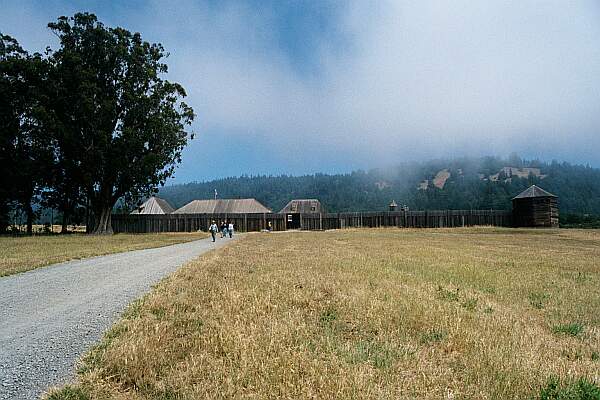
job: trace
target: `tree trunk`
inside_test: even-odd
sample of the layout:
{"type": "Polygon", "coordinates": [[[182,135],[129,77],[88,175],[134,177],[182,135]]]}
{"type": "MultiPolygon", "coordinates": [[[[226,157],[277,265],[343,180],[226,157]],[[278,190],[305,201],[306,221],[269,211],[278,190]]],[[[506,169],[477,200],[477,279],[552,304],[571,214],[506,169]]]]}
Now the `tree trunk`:
{"type": "Polygon", "coordinates": [[[112,226],[111,223],[111,219],[112,207],[108,206],[104,206],[94,214],[96,218],[95,224],[95,228],[92,234],[99,235],[103,234],[108,235],[113,234],[112,226]]]}
{"type": "Polygon", "coordinates": [[[63,208],[62,213],[62,221],[61,234],[66,234],[68,233],[68,229],[69,211],[70,210],[69,206],[68,201],[65,201],[62,208],[63,208]]]}
{"type": "Polygon", "coordinates": [[[3,211],[0,211],[0,234],[6,233],[7,230],[9,225],[9,219],[3,213],[3,211]]]}
{"type": "Polygon", "coordinates": [[[33,231],[32,229],[33,221],[34,214],[31,205],[28,205],[26,208],[27,222],[27,235],[32,235],[33,231]]]}
{"type": "Polygon", "coordinates": [[[10,226],[10,221],[8,213],[8,205],[4,202],[0,202],[0,234],[4,233],[7,231],[9,224],[10,226]]]}
{"type": "Polygon", "coordinates": [[[89,195],[90,194],[86,195],[86,217],[85,221],[86,227],[86,234],[90,234],[92,231],[91,223],[90,204],[89,195]]]}
{"type": "Polygon", "coordinates": [[[62,225],[60,234],[67,234],[68,232],[68,217],[67,213],[63,212],[62,225]]]}

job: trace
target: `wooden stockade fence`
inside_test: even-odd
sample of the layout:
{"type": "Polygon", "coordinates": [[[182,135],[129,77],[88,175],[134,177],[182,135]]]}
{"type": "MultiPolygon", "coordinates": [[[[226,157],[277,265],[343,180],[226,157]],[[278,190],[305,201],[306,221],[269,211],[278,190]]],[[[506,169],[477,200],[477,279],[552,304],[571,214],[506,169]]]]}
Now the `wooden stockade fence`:
{"type": "Polygon", "coordinates": [[[222,221],[229,221],[233,222],[236,230],[242,232],[260,231],[266,229],[270,221],[273,230],[285,230],[285,222],[283,214],[277,214],[266,213],[262,214],[167,214],[163,215],[125,214],[112,214],[112,225],[114,233],[147,233],[170,232],[183,232],[208,231],[208,228],[213,220],[218,224],[222,221]]]}
{"type": "MultiPolygon", "coordinates": [[[[439,211],[403,211],[381,212],[330,213],[318,214],[300,214],[300,230],[319,230],[364,227],[436,228],[445,227],[481,226],[485,225],[507,227],[512,226],[512,215],[511,211],[487,210],[443,210],[439,211]]],[[[233,222],[237,231],[245,232],[266,230],[270,222],[273,231],[287,231],[287,214],[264,213],[266,214],[168,214],[164,215],[124,214],[113,214],[112,219],[112,226],[115,233],[142,233],[207,231],[213,219],[218,223],[225,220],[233,222]]]]}

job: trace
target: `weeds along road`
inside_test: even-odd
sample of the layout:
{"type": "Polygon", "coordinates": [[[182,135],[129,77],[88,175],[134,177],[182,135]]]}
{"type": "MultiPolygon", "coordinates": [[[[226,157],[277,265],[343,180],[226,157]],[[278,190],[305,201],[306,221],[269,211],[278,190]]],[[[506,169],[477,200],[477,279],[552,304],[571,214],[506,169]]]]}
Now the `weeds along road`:
{"type": "Polygon", "coordinates": [[[0,399],[35,399],[49,387],[65,383],[74,378],[76,361],[92,346],[111,325],[128,304],[148,291],[152,285],[185,263],[207,251],[228,244],[232,239],[219,239],[213,244],[210,238],[165,247],[127,252],[58,264],[11,276],[0,278],[0,399]]]}

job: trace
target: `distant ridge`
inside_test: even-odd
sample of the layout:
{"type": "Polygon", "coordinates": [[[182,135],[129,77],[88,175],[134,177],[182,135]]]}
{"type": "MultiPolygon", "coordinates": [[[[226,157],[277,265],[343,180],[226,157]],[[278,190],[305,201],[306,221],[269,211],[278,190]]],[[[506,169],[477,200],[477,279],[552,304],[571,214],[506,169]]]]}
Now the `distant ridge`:
{"type": "Polygon", "coordinates": [[[215,188],[224,199],[254,198],[272,210],[280,210],[293,199],[318,199],[328,212],[363,211],[385,211],[392,200],[414,209],[511,209],[511,199],[532,185],[537,185],[560,198],[559,206],[562,213],[591,214],[600,215],[600,169],[561,162],[548,163],[535,160],[522,160],[514,155],[507,159],[495,157],[464,158],[423,162],[405,163],[392,167],[353,172],[346,174],[320,174],[300,176],[263,176],[228,178],[199,183],[189,183],[161,188],[159,195],[178,208],[195,199],[213,197],[215,188]]]}

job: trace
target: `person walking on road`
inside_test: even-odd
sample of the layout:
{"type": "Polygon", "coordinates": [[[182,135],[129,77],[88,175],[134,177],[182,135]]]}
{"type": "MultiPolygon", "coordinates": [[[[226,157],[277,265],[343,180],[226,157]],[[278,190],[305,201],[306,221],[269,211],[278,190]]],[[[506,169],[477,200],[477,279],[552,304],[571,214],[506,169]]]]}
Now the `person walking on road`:
{"type": "Polygon", "coordinates": [[[209,228],[209,232],[210,232],[212,237],[212,241],[215,242],[216,240],[216,233],[218,230],[218,228],[214,220],[213,219],[212,223],[209,228]]]}
{"type": "Polygon", "coordinates": [[[228,225],[228,229],[229,237],[231,238],[233,237],[234,225],[232,221],[230,221],[228,225]]]}
{"type": "Polygon", "coordinates": [[[225,221],[224,220],[221,224],[221,238],[226,238],[227,236],[227,222],[225,221]]]}

